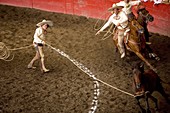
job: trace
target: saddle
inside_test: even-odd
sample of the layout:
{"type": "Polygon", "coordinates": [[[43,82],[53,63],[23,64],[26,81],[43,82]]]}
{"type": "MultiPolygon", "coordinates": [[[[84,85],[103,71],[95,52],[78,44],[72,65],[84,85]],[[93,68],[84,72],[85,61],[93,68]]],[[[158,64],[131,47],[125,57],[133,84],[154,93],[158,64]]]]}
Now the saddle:
{"type": "MultiPolygon", "coordinates": [[[[129,42],[128,38],[130,34],[127,32],[125,36],[124,34],[124,41],[123,41],[126,49],[129,50],[131,49],[127,46],[128,41],[129,42]]],[[[116,42],[118,39],[118,33],[120,30],[119,29],[115,29],[114,36],[113,35],[113,40],[116,42]]],[[[118,45],[115,46],[118,48],[118,45]]]]}
{"type": "MultiPolygon", "coordinates": [[[[133,38],[134,34],[132,33],[136,33],[137,30],[136,29],[134,30],[130,27],[130,30],[129,31],[126,29],[123,30],[127,33],[124,33],[127,35],[124,35],[124,44],[126,49],[130,51],[133,51],[129,48],[128,44],[131,43],[135,45],[138,45],[140,48],[140,50],[144,49],[146,44],[146,41],[143,33],[140,37],[140,35],[136,36],[138,37],[138,39],[134,41],[133,38]],[[131,31],[132,29],[133,31],[131,31]]],[[[113,32],[114,34],[113,39],[115,42],[118,38],[118,32],[120,31],[122,31],[116,28],[113,32]]],[[[130,22],[133,22],[134,21],[130,21],[129,25],[130,24],[130,25],[133,23],[130,22]]],[[[116,45],[117,47],[119,46],[117,45],[116,45]]],[[[136,38],[135,36],[134,38],[136,38]]]]}

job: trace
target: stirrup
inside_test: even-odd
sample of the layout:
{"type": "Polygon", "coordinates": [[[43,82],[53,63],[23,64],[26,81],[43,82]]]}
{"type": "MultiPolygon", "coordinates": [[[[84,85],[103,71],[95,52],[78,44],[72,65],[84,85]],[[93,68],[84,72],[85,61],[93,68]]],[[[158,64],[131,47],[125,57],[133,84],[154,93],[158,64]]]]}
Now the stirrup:
{"type": "Polygon", "coordinates": [[[160,61],[160,58],[157,56],[154,58],[158,61],[160,61]]]}
{"type": "Polygon", "coordinates": [[[151,45],[151,42],[144,42],[148,45],[151,45]]]}

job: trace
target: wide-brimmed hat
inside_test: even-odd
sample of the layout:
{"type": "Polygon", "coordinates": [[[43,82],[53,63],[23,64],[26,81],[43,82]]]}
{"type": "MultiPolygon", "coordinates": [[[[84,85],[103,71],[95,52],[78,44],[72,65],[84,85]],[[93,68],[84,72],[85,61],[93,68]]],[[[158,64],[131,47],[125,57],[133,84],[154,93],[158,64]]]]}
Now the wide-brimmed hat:
{"type": "Polygon", "coordinates": [[[124,7],[122,6],[118,6],[117,4],[113,4],[111,8],[108,9],[108,11],[113,11],[116,7],[118,9],[122,9],[124,7]]]}
{"type": "Polygon", "coordinates": [[[53,26],[53,22],[49,20],[45,20],[45,18],[43,21],[38,23],[37,26],[41,26],[45,24],[48,24],[50,27],[53,26]]]}

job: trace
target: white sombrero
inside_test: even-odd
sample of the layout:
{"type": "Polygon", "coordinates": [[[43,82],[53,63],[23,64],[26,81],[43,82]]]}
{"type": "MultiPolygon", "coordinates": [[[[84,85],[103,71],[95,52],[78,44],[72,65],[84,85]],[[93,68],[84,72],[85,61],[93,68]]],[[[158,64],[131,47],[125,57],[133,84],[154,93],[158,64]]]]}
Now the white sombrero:
{"type": "Polygon", "coordinates": [[[50,27],[53,26],[53,22],[49,20],[43,20],[43,21],[38,23],[37,26],[41,26],[45,24],[48,24],[50,27]]]}
{"type": "Polygon", "coordinates": [[[119,6],[115,4],[113,4],[111,8],[108,9],[108,11],[113,11],[116,7],[118,9],[122,9],[123,7],[124,6],[119,6]]]}

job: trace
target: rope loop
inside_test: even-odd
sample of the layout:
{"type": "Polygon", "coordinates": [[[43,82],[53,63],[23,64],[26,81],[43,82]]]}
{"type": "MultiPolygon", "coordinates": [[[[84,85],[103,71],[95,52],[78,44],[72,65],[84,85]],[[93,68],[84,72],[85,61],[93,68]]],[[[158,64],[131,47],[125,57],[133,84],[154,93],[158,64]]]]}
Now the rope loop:
{"type": "Polygon", "coordinates": [[[11,54],[11,52],[6,46],[3,42],[0,42],[0,59],[5,61],[9,61],[13,60],[14,56],[13,54],[12,57],[13,58],[9,58],[11,54]]]}
{"type": "MultiPolygon", "coordinates": [[[[111,24],[109,28],[105,31],[101,31],[105,33],[101,39],[101,40],[105,40],[111,36],[114,35],[115,28],[114,24],[111,24]]],[[[102,27],[106,22],[107,19],[108,21],[109,16],[107,16],[106,19],[106,20],[103,21],[101,25],[98,25],[100,20],[101,19],[97,19],[97,20],[94,26],[94,30],[98,30],[102,28],[102,27]],[[100,27],[97,27],[98,26],[100,27]]],[[[104,12],[102,16],[99,18],[104,18],[102,17],[106,16],[106,14],[109,12],[104,12]]]]}
{"type": "Polygon", "coordinates": [[[32,46],[33,45],[25,46],[26,47],[14,48],[14,49],[10,49],[3,42],[0,42],[0,59],[5,61],[12,61],[14,59],[14,54],[11,56],[11,51],[15,51],[15,50],[22,50],[22,49],[25,49],[32,46]],[[11,57],[10,56],[11,56],[11,57]]]}

